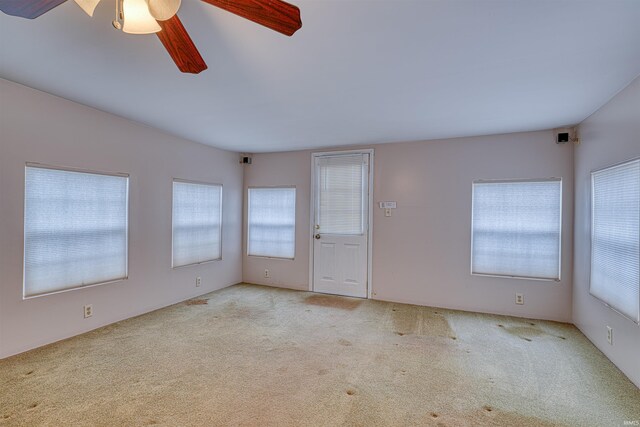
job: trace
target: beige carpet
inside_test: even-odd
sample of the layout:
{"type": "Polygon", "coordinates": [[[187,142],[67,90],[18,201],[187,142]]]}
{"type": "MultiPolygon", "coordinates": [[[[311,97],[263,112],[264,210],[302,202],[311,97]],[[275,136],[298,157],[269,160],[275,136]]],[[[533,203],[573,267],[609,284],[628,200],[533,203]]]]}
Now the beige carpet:
{"type": "Polygon", "coordinates": [[[183,303],[134,318],[52,345],[0,361],[0,426],[139,426],[146,425],[191,426],[240,425],[254,426],[413,425],[464,426],[623,426],[625,421],[640,421],[640,391],[572,325],[329,296],[249,285],[239,285],[204,296],[205,301],[183,303]]]}

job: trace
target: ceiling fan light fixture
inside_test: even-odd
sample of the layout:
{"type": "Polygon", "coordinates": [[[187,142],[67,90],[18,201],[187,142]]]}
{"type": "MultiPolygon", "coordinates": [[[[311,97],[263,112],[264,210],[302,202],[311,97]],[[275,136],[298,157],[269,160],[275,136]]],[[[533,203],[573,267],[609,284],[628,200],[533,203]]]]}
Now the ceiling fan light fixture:
{"type": "Polygon", "coordinates": [[[101,0],[75,0],[76,3],[91,17],[92,17],[96,7],[100,1],[101,0]]]}
{"type": "Polygon", "coordinates": [[[123,0],[122,4],[123,20],[123,24],[122,31],[126,33],[135,34],[149,34],[159,32],[161,28],[149,11],[149,8],[145,0],[123,0]]]}
{"type": "Polygon", "coordinates": [[[145,0],[147,4],[150,13],[156,20],[163,21],[167,20],[173,17],[178,11],[181,5],[181,0],[145,0]]]}

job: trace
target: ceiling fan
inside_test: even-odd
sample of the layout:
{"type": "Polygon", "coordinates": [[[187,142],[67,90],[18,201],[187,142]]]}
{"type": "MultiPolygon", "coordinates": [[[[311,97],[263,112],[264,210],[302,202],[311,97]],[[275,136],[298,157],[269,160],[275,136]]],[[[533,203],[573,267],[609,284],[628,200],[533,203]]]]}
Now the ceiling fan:
{"type": "MultiPolygon", "coordinates": [[[[208,68],[177,15],[182,0],[116,0],[116,17],[112,23],[115,28],[124,32],[136,34],[156,33],[158,37],[180,70],[185,73],[197,74],[208,68]]],[[[302,25],[299,8],[281,0],[201,0],[288,36],[293,35],[302,25]]],[[[66,1],[67,0],[0,0],[0,9],[6,14],[31,19],[36,18],[66,1]]],[[[100,0],[74,0],[78,5],[91,17],[100,0]]]]}

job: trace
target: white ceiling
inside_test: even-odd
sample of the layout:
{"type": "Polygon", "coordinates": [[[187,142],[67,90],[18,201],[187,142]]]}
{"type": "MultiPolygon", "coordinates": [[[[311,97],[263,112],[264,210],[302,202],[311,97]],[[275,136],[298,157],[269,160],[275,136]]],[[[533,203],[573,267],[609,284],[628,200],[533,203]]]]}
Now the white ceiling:
{"type": "Polygon", "coordinates": [[[544,129],[579,123],[640,74],[640,0],[529,0],[290,0],[301,8],[303,27],[291,39],[197,0],[184,0],[179,15],[210,68],[199,75],[180,74],[155,35],[133,36],[112,29],[114,1],[103,0],[91,19],[71,0],[33,21],[0,14],[0,77],[123,116],[198,142],[235,151],[258,152],[469,136],[544,129]]]}

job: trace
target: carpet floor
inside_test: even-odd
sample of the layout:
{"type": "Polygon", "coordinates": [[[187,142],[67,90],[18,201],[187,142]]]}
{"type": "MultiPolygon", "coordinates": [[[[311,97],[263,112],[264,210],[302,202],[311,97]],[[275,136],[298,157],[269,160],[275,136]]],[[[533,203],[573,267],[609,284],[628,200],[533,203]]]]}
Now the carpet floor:
{"type": "Polygon", "coordinates": [[[640,391],[572,325],[550,322],[339,297],[243,284],[232,287],[0,361],[0,426],[216,426],[221,425],[264,426],[612,426],[635,425],[640,419],[640,391]]]}

